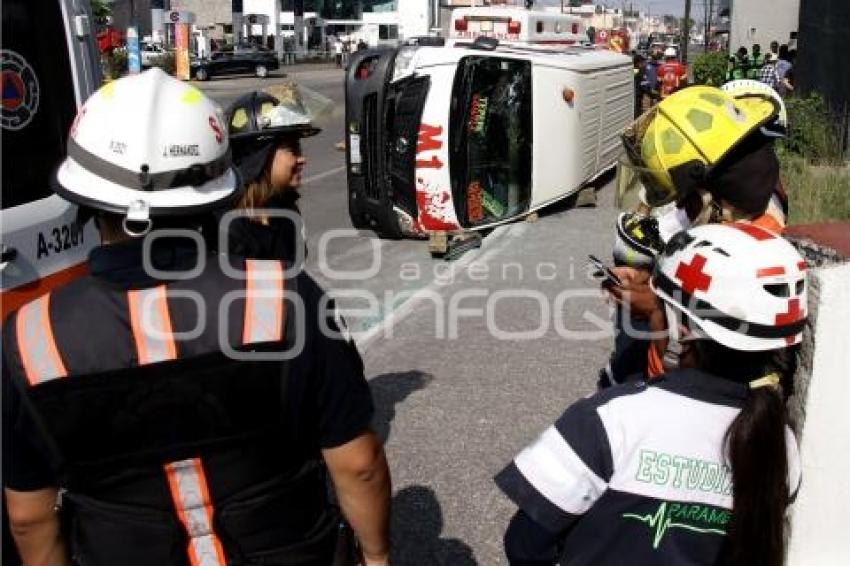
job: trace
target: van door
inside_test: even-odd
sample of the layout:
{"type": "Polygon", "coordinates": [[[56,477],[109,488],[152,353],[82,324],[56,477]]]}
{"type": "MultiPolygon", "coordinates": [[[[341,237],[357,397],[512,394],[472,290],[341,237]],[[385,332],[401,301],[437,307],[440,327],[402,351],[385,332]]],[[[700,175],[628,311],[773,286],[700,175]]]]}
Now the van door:
{"type": "Polygon", "coordinates": [[[25,0],[6,0],[3,5],[2,24],[2,206],[2,253],[1,274],[3,315],[45,291],[84,272],[87,252],[98,240],[92,225],[86,230],[76,224],[76,208],[51,192],[51,178],[65,154],[66,137],[79,105],[90,95],[100,78],[93,38],[88,28],[89,22],[78,0],[32,2],[25,0]]]}
{"type": "Polygon", "coordinates": [[[531,65],[529,61],[486,56],[469,56],[461,59],[453,88],[451,116],[449,120],[450,165],[455,211],[463,226],[472,228],[493,224],[513,218],[526,211],[531,200],[532,144],[532,100],[531,65]]]}

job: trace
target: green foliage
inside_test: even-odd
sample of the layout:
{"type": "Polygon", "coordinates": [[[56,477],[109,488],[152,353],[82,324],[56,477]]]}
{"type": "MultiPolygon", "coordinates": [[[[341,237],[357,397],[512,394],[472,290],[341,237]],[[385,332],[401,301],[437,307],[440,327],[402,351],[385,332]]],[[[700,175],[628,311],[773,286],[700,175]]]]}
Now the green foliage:
{"type": "Polygon", "coordinates": [[[150,67],[159,67],[165,72],[172,75],[176,72],[176,61],[174,52],[167,52],[150,59],[150,67]]]}
{"type": "Polygon", "coordinates": [[[785,152],[780,152],[781,177],[789,198],[789,224],[795,224],[834,220],[850,221],[850,169],[846,166],[819,166],[810,164],[805,158],[785,152]]]}
{"type": "Polygon", "coordinates": [[[698,55],[694,60],[693,65],[693,74],[695,83],[717,86],[721,86],[725,81],[728,65],[726,52],[709,52],[698,55]]]}
{"type": "Polygon", "coordinates": [[[128,54],[125,48],[118,48],[120,49],[115,49],[110,53],[103,55],[104,71],[104,75],[110,79],[116,79],[124,75],[128,72],[128,54]]]}
{"type": "Polygon", "coordinates": [[[840,132],[822,97],[815,93],[803,97],[789,97],[785,99],[788,116],[788,137],[777,144],[777,152],[782,168],[781,176],[790,200],[790,223],[800,223],[830,220],[850,220],[850,167],[843,161],[840,132]]]}
{"type": "Polygon", "coordinates": [[[112,10],[111,5],[105,0],[91,0],[91,4],[92,16],[96,24],[101,25],[106,25],[109,17],[111,16],[112,10]]]}
{"type": "Polygon", "coordinates": [[[833,119],[823,98],[818,93],[812,93],[805,97],[790,97],[785,99],[786,107],[788,114],[788,136],[781,144],[783,150],[800,156],[812,162],[836,164],[842,161],[841,149],[842,147],[840,133],[833,119]]]}

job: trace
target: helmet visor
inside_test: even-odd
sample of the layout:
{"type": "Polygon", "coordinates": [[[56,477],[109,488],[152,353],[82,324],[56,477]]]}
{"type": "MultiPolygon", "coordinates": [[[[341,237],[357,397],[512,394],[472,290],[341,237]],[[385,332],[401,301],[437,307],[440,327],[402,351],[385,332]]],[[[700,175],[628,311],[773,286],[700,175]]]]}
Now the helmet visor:
{"type": "Polygon", "coordinates": [[[646,166],[641,149],[644,137],[650,125],[657,115],[656,107],[645,112],[627,127],[622,136],[622,140],[626,155],[621,156],[617,169],[617,183],[616,204],[623,210],[633,210],[641,204],[651,207],[662,206],[671,202],[676,199],[676,193],[660,183],[658,177],[658,172],[646,166]]]}
{"type": "Polygon", "coordinates": [[[646,167],[635,165],[627,156],[622,155],[617,165],[615,204],[622,211],[632,211],[649,208],[661,207],[674,201],[677,194],[670,191],[657,182],[656,172],[646,167]]]}

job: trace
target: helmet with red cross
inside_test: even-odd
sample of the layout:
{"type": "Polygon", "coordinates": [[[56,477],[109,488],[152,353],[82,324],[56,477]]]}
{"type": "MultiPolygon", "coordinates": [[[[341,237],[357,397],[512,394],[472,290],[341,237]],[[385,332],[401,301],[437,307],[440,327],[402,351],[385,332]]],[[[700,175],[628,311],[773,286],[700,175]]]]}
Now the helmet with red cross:
{"type": "Polygon", "coordinates": [[[652,280],[652,288],[668,307],[668,317],[676,314],[670,308],[683,313],[694,337],[710,339],[732,349],[742,351],[763,351],[783,348],[800,342],[807,315],[806,263],[790,243],[769,231],[747,223],[704,225],[680,232],[671,238],[656,265],[652,280]]]}

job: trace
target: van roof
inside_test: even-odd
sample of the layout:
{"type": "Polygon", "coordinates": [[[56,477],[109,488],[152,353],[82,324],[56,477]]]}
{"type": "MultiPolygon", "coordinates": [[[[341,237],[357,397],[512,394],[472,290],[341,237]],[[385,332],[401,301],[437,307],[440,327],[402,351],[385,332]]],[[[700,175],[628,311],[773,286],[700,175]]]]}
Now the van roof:
{"type": "Polygon", "coordinates": [[[491,51],[478,50],[470,49],[463,44],[456,44],[456,47],[423,47],[419,49],[432,50],[423,59],[422,63],[429,64],[438,64],[456,61],[465,56],[474,55],[496,56],[502,54],[517,56],[528,59],[537,64],[579,71],[590,71],[595,69],[623,65],[632,65],[631,57],[608,50],[589,46],[560,46],[556,48],[530,44],[526,45],[500,45],[491,51]]]}
{"type": "Polygon", "coordinates": [[[459,7],[452,10],[452,15],[480,15],[484,16],[488,15],[497,16],[526,16],[550,18],[554,18],[573,21],[581,21],[581,17],[577,15],[573,15],[565,13],[553,12],[538,10],[530,10],[516,6],[477,6],[475,7],[459,7]]]}

